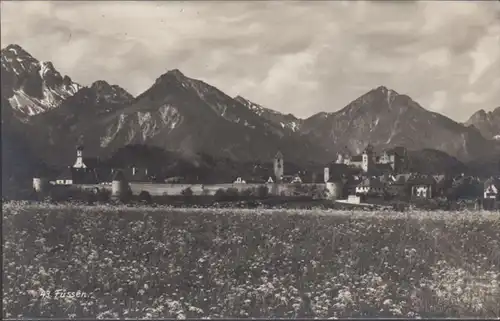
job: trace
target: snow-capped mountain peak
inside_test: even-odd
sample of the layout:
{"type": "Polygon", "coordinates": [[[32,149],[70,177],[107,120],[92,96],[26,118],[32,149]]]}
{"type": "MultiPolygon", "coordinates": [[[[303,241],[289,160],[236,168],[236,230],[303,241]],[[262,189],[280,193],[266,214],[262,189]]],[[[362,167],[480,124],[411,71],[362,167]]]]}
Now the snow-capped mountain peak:
{"type": "Polygon", "coordinates": [[[22,118],[42,113],[59,106],[64,100],[73,95],[82,88],[79,84],[75,83],[67,76],[63,76],[56,70],[51,62],[47,61],[39,61],[18,45],[13,44],[8,46],[1,50],[2,95],[7,99],[17,115],[22,118]]]}
{"type": "Polygon", "coordinates": [[[242,104],[259,116],[264,118],[278,126],[282,127],[281,128],[289,130],[293,132],[299,132],[302,124],[303,120],[296,117],[291,114],[284,114],[274,110],[266,108],[247,99],[241,96],[234,97],[234,99],[242,104]]]}

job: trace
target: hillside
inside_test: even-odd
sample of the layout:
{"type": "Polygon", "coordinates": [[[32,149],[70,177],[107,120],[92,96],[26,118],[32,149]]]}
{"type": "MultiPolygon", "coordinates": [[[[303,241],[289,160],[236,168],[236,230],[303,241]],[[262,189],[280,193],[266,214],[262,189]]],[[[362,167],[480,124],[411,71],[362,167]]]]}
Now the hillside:
{"type": "Polygon", "coordinates": [[[408,170],[411,172],[417,172],[425,174],[442,174],[447,173],[451,174],[466,173],[469,171],[467,165],[453,157],[443,152],[430,149],[423,149],[425,150],[413,151],[408,151],[408,170]]]}

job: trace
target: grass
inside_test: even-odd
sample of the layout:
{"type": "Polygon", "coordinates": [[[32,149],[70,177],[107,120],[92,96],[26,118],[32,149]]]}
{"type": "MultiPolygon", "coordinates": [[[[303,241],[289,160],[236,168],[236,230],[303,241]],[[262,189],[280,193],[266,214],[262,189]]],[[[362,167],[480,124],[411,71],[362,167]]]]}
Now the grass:
{"type": "Polygon", "coordinates": [[[135,207],[38,205],[23,203],[8,203],[3,205],[3,253],[4,264],[3,287],[3,317],[167,318],[240,317],[500,317],[500,214],[484,212],[416,212],[408,213],[299,210],[185,209],[135,207]],[[51,290],[81,291],[89,294],[89,298],[40,298],[40,289],[51,290]]]}

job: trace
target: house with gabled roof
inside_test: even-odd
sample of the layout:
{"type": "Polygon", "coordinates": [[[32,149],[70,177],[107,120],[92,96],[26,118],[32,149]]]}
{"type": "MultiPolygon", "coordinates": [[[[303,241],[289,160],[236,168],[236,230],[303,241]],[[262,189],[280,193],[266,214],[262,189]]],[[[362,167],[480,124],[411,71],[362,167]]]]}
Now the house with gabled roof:
{"type": "Polygon", "coordinates": [[[415,174],[409,178],[408,183],[411,188],[411,195],[412,197],[429,199],[433,197],[435,192],[436,182],[434,178],[430,175],[415,174]]]}
{"type": "Polygon", "coordinates": [[[492,177],[484,182],[484,189],[483,208],[486,210],[494,210],[499,209],[500,197],[500,178],[494,178],[492,177]]]}
{"type": "Polygon", "coordinates": [[[500,180],[496,178],[490,178],[484,182],[484,199],[493,199],[498,200],[500,196],[500,180]]]}
{"type": "Polygon", "coordinates": [[[385,193],[385,189],[386,185],[377,178],[375,177],[367,177],[369,178],[365,178],[357,185],[355,190],[356,194],[360,194],[369,195],[367,194],[376,195],[382,195],[385,193]]]}
{"type": "Polygon", "coordinates": [[[294,175],[283,175],[281,179],[281,182],[287,184],[300,184],[303,182],[301,178],[298,174],[294,175]]]}
{"type": "Polygon", "coordinates": [[[68,166],[60,173],[54,181],[53,183],[56,185],[72,185],[73,183],[73,175],[72,168],[69,166],[68,166]]]}
{"type": "Polygon", "coordinates": [[[243,177],[237,177],[235,181],[234,180],[233,184],[246,184],[247,182],[243,179],[241,178],[243,177]]]}
{"type": "Polygon", "coordinates": [[[387,178],[387,188],[389,193],[394,196],[399,198],[409,196],[411,191],[408,185],[408,181],[412,175],[413,174],[407,173],[406,174],[402,174],[392,175],[387,178]]]}

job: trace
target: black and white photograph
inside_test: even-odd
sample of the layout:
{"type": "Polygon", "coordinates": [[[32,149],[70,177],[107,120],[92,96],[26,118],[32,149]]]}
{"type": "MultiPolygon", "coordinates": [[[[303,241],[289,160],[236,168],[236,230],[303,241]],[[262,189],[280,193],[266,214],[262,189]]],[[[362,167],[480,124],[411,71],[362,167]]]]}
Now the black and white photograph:
{"type": "Polygon", "coordinates": [[[238,319],[465,318],[500,319],[500,1],[233,1],[25,1],[0,0],[1,42],[2,320],[132,319],[238,319]]]}

